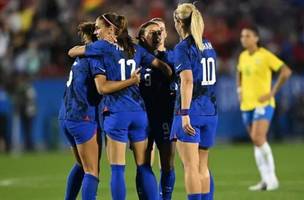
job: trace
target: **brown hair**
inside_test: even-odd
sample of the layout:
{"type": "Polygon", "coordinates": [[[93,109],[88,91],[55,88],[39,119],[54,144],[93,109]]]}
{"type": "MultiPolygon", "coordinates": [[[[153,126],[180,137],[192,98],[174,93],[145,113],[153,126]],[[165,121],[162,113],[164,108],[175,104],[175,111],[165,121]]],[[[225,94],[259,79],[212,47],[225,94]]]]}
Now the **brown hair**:
{"type": "Polygon", "coordinates": [[[119,46],[123,47],[124,51],[127,55],[128,58],[133,58],[135,53],[135,50],[133,41],[131,37],[129,36],[128,31],[128,23],[126,17],[119,15],[115,13],[106,13],[98,17],[99,20],[103,20],[104,21],[106,26],[113,26],[115,29],[115,33],[117,36],[117,42],[119,46]]]}
{"type": "Polygon", "coordinates": [[[95,27],[95,23],[93,22],[83,22],[78,25],[78,33],[82,38],[84,34],[85,35],[89,36],[92,41],[93,42],[97,40],[97,38],[95,34],[94,35],[95,27]]]}
{"type": "Polygon", "coordinates": [[[140,26],[137,36],[137,40],[138,38],[140,41],[141,36],[142,38],[145,33],[146,29],[146,28],[150,26],[151,25],[158,25],[156,21],[151,21],[150,19],[150,21],[144,23],[140,26]]]}

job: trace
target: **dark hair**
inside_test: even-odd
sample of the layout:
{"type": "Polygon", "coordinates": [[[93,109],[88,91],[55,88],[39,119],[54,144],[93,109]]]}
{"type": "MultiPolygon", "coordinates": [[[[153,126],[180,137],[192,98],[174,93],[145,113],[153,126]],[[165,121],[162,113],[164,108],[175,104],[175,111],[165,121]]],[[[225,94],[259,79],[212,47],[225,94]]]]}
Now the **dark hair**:
{"type": "Polygon", "coordinates": [[[124,51],[127,55],[128,58],[133,58],[135,53],[134,43],[131,37],[129,36],[128,31],[128,23],[126,17],[119,15],[115,13],[106,13],[98,17],[99,20],[103,20],[104,21],[106,26],[112,26],[116,29],[115,33],[117,36],[117,42],[119,46],[123,47],[124,51]]]}
{"type": "Polygon", "coordinates": [[[243,29],[248,29],[252,31],[255,35],[259,37],[260,36],[258,26],[254,24],[249,25],[245,26],[244,25],[243,29]]]}
{"type": "Polygon", "coordinates": [[[144,34],[146,30],[146,28],[150,26],[151,25],[158,25],[156,21],[151,21],[150,19],[150,21],[143,23],[140,27],[136,38],[139,40],[140,40],[140,39],[144,34]]]}
{"type": "MultiPolygon", "coordinates": [[[[259,29],[257,25],[255,24],[249,24],[251,25],[247,25],[242,28],[243,29],[247,29],[251,31],[258,37],[260,37],[259,29]]],[[[261,46],[261,42],[260,39],[257,43],[257,46],[260,47],[261,46]]]]}
{"type": "Polygon", "coordinates": [[[93,42],[97,40],[97,38],[95,34],[94,35],[95,27],[95,23],[93,22],[83,22],[78,25],[78,33],[82,38],[84,34],[85,35],[86,35],[90,37],[92,41],[93,42]]]}

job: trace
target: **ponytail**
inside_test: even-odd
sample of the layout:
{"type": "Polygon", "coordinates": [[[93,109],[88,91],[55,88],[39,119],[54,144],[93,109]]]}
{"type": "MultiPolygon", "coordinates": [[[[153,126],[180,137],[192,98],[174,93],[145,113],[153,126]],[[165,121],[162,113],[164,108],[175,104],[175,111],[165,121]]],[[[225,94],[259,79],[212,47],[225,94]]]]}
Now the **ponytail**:
{"type": "Polygon", "coordinates": [[[107,13],[103,15],[101,16],[103,17],[99,17],[99,19],[103,19],[106,23],[109,26],[113,26],[115,29],[115,33],[117,37],[117,42],[120,47],[122,47],[128,58],[133,58],[135,53],[135,50],[134,43],[131,37],[129,36],[128,31],[128,23],[126,17],[122,16],[123,15],[118,15],[115,13],[107,13]]]}
{"type": "Polygon", "coordinates": [[[197,9],[195,8],[192,12],[190,27],[191,34],[194,39],[196,45],[198,49],[202,51],[203,49],[203,43],[202,38],[204,30],[204,24],[203,19],[201,15],[197,9]]]}
{"type": "Polygon", "coordinates": [[[119,29],[117,33],[117,41],[119,46],[123,47],[124,51],[127,55],[128,58],[133,58],[135,53],[134,43],[131,37],[129,36],[128,31],[128,23],[126,17],[120,15],[120,16],[117,17],[117,20],[119,25],[119,29]]]}
{"type": "Polygon", "coordinates": [[[187,3],[183,3],[185,4],[180,4],[174,12],[174,17],[182,22],[184,26],[184,30],[189,32],[191,34],[198,49],[202,51],[204,47],[203,48],[202,40],[204,29],[204,22],[200,12],[198,10],[193,4],[187,3]]]}

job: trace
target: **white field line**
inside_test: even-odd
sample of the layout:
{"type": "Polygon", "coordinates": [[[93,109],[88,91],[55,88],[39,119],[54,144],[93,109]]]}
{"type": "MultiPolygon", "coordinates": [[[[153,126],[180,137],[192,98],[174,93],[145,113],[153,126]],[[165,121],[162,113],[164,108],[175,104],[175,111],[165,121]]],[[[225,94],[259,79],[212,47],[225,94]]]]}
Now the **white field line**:
{"type": "Polygon", "coordinates": [[[48,175],[48,176],[30,177],[17,178],[15,177],[4,179],[0,179],[0,188],[3,187],[17,186],[26,187],[36,187],[52,185],[48,182],[51,180],[60,180],[64,181],[66,177],[62,176],[54,176],[48,175]]]}

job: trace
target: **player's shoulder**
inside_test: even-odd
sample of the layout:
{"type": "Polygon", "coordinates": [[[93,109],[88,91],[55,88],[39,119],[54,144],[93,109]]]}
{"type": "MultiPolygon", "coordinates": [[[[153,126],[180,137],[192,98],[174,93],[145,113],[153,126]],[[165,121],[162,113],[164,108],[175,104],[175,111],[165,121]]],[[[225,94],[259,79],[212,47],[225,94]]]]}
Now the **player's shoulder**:
{"type": "Polygon", "coordinates": [[[263,56],[274,55],[274,53],[273,53],[269,50],[263,47],[260,47],[259,50],[260,54],[265,55],[263,56]]]}
{"type": "Polygon", "coordinates": [[[248,50],[244,49],[246,50],[241,51],[240,55],[239,56],[240,58],[244,58],[248,56],[249,54],[248,50]]]}
{"type": "Polygon", "coordinates": [[[205,49],[213,49],[212,43],[210,42],[211,41],[206,38],[203,38],[203,42],[202,40],[204,48],[205,49]]]}
{"type": "Polygon", "coordinates": [[[177,44],[176,43],[175,49],[184,49],[189,48],[189,41],[186,39],[188,38],[185,39],[181,41],[177,44]]]}

